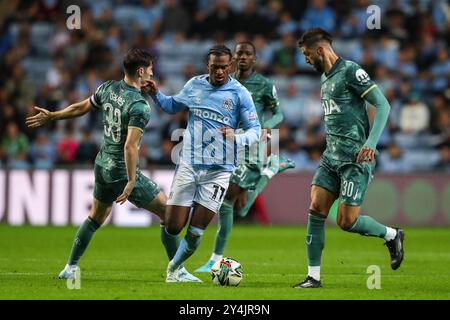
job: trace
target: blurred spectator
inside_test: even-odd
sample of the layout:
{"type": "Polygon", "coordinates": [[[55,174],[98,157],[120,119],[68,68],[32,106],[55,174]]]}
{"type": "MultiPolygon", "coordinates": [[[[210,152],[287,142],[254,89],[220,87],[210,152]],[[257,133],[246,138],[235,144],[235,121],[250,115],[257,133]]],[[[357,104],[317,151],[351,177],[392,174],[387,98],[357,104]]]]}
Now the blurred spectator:
{"type": "Polygon", "coordinates": [[[438,52],[437,55],[437,61],[434,62],[431,68],[431,73],[436,77],[447,77],[450,73],[450,61],[449,57],[448,48],[444,47],[441,47],[438,52]]]}
{"type": "Polygon", "coordinates": [[[272,60],[273,56],[273,48],[267,43],[266,38],[262,35],[260,34],[256,34],[253,40],[253,44],[255,45],[257,59],[255,68],[256,68],[258,72],[260,72],[264,73],[268,70],[272,60]]]}
{"type": "Polygon", "coordinates": [[[182,6],[178,2],[178,0],[164,0],[163,4],[162,15],[161,30],[164,36],[169,36],[175,33],[182,33],[187,34],[190,29],[190,18],[188,14],[182,6]]]}
{"type": "Polygon", "coordinates": [[[281,148],[280,153],[282,156],[290,159],[296,163],[295,171],[304,171],[309,170],[310,166],[309,162],[308,155],[305,151],[301,149],[298,143],[292,138],[288,138],[280,147],[281,148]]]}
{"type": "Polygon", "coordinates": [[[202,25],[202,30],[206,36],[212,36],[217,33],[223,34],[225,37],[229,37],[236,31],[235,27],[237,22],[237,17],[230,7],[227,0],[216,0],[214,3],[215,5],[211,12],[206,16],[202,25]]]}
{"type": "Polygon", "coordinates": [[[78,146],[78,141],[75,139],[72,126],[69,122],[66,127],[63,135],[59,141],[57,145],[57,163],[63,165],[67,165],[74,164],[75,160],[76,153],[78,146]]]}
{"type": "Polygon", "coordinates": [[[161,24],[162,12],[160,5],[157,3],[160,1],[152,0],[142,0],[138,9],[138,19],[137,21],[141,30],[148,33],[155,34],[159,32],[161,24]]]}
{"type": "Polygon", "coordinates": [[[280,18],[279,25],[277,29],[277,34],[282,35],[289,33],[295,34],[297,30],[297,25],[293,19],[290,13],[286,11],[285,11],[281,13],[280,18]]]}
{"type": "Polygon", "coordinates": [[[172,153],[175,149],[174,148],[176,144],[172,141],[170,139],[164,138],[162,142],[161,149],[162,149],[162,153],[161,157],[154,163],[161,165],[172,165],[174,164],[172,160],[172,153]]]}
{"type": "Polygon", "coordinates": [[[36,136],[36,138],[33,142],[30,149],[30,154],[29,154],[31,162],[36,169],[51,169],[54,165],[56,158],[56,149],[54,143],[49,140],[47,135],[49,134],[44,131],[39,131],[36,136]]]}
{"type": "Polygon", "coordinates": [[[367,9],[370,5],[370,2],[367,0],[358,0],[355,7],[351,11],[346,17],[341,26],[341,33],[344,38],[354,38],[363,34],[367,31],[367,19],[368,15],[367,13],[367,9]]]}
{"type": "Polygon", "coordinates": [[[24,118],[22,114],[20,113],[18,109],[14,108],[13,105],[9,104],[4,104],[6,105],[0,106],[0,113],[2,116],[2,120],[0,123],[0,136],[2,136],[6,134],[7,129],[7,125],[9,125],[9,123],[13,122],[17,124],[22,123],[24,122],[24,118]]]}
{"type": "Polygon", "coordinates": [[[280,104],[284,117],[284,121],[288,124],[290,128],[294,128],[302,127],[304,119],[303,114],[304,116],[303,107],[303,102],[299,93],[297,87],[295,83],[291,83],[286,87],[286,91],[280,98],[280,104]]]}
{"type": "Polygon", "coordinates": [[[272,69],[275,74],[280,75],[287,76],[291,76],[297,73],[296,57],[297,53],[297,47],[295,39],[292,33],[287,33],[282,36],[282,45],[279,49],[274,52],[272,64],[272,69]]]}
{"type": "Polygon", "coordinates": [[[23,169],[28,167],[27,158],[27,154],[29,150],[29,142],[27,137],[23,133],[19,131],[18,125],[14,122],[9,122],[6,126],[6,131],[1,140],[0,153],[0,157],[6,165],[12,169],[23,169]]]}
{"type": "Polygon", "coordinates": [[[91,131],[89,128],[84,128],[82,134],[82,138],[76,150],[75,156],[75,160],[80,164],[88,164],[93,165],[95,160],[96,155],[99,149],[97,145],[93,139],[91,131]]]}
{"type": "Polygon", "coordinates": [[[6,23],[3,18],[0,18],[0,56],[2,56],[12,47],[13,43],[12,37],[7,24],[6,23]]]}
{"type": "Polygon", "coordinates": [[[414,48],[410,46],[406,46],[399,51],[396,69],[399,72],[404,76],[413,77],[417,74],[417,67],[414,62],[415,53],[414,48]]]}
{"type": "Polygon", "coordinates": [[[405,17],[403,12],[399,9],[391,9],[386,12],[386,17],[387,25],[385,25],[385,30],[387,30],[390,37],[399,41],[402,42],[408,39],[409,35],[408,36],[408,31],[405,27],[405,17]]]}
{"type": "MultiPolygon", "coordinates": [[[[279,0],[269,0],[266,7],[262,8],[262,13],[265,19],[266,26],[265,30],[268,38],[274,38],[278,36],[278,35],[275,31],[279,25],[281,20],[281,13],[283,9],[283,3],[279,0]]],[[[260,30],[256,33],[260,35],[264,34],[264,30],[260,30]]]]}
{"type": "Polygon", "coordinates": [[[410,134],[418,133],[425,130],[429,127],[430,114],[429,110],[426,105],[422,102],[420,100],[419,94],[416,92],[412,92],[410,101],[401,108],[400,115],[400,128],[403,133],[410,134]]]}
{"type": "Polygon", "coordinates": [[[440,154],[440,159],[439,161],[434,168],[435,169],[441,171],[450,172],[450,146],[448,143],[447,145],[443,145],[439,150],[440,154]]]}
{"type": "Polygon", "coordinates": [[[56,28],[55,32],[51,37],[49,41],[49,49],[52,54],[58,53],[60,49],[67,45],[70,39],[69,32],[67,28],[66,21],[63,19],[59,19],[56,23],[56,28]]]}
{"type": "Polygon", "coordinates": [[[407,172],[412,169],[409,162],[405,161],[404,155],[402,151],[396,143],[391,143],[387,150],[381,152],[381,154],[379,158],[378,169],[383,172],[388,172],[392,173],[396,172],[400,173],[403,172],[407,172]]]}
{"type": "Polygon", "coordinates": [[[244,32],[251,36],[261,32],[266,33],[268,28],[267,22],[263,16],[257,11],[257,6],[255,0],[245,0],[245,4],[242,12],[236,16],[236,20],[235,29],[237,31],[244,32]]]}
{"type": "Polygon", "coordinates": [[[315,27],[319,27],[329,32],[333,32],[336,24],[336,17],[334,11],[328,7],[327,8],[326,0],[311,0],[309,6],[301,20],[300,27],[302,31],[315,27]]]}

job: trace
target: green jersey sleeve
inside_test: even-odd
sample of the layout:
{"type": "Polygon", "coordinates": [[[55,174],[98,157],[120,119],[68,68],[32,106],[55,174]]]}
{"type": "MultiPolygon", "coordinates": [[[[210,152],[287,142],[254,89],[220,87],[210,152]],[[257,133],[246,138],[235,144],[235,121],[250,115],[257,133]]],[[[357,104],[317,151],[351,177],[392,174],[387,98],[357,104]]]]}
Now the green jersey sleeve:
{"type": "Polygon", "coordinates": [[[347,68],[346,73],[346,78],[349,89],[355,93],[362,98],[363,98],[372,90],[377,86],[370,78],[366,71],[359,66],[359,65],[355,63],[351,63],[351,65],[347,68]]]}
{"type": "Polygon", "coordinates": [[[100,110],[101,108],[101,106],[105,99],[104,97],[105,95],[106,89],[109,85],[111,81],[107,81],[103,83],[96,89],[95,93],[90,97],[91,106],[92,105],[95,109],[100,110]]]}
{"type": "Polygon", "coordinates": [[[265,94],[265,106],[267,106],[271,108],[278,107],[280,104],[277,92],[275,85],[271,82],[269,81],[267,84],[267,88],[265,94]]]}
{"type": "Polygon", "coordinates": [[[283,121],[283,115],[280,106],[280,104],[277,93],[276,88],[273,83],[269,81],[266,87],[267,87],[265,97],[265,106],[271,109],[269,109],[272,114],[271,118],[265,121],[263,125],[264,128],[269,128],[271,129],[275,127],[283,121]]]}
{"type": "Polygon", "coordinates": [[[139,129],[143,132],[146,126],[150,119],[150,107],[148,103],[144,101],[138,101],[134,103],[133,103],[131,107],[130,108],[130,115],[128,125],[128,127],[134,127],[139,129]]]}

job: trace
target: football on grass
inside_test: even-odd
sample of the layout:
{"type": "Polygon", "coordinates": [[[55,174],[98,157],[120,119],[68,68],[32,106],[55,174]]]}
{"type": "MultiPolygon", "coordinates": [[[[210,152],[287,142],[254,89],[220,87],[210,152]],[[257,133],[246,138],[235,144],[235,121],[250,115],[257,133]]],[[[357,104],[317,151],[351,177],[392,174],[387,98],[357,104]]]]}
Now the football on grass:
{"type": "Polygon", "coordinates": [[[215,263],[210,271],[212,278],[213,283],[222,286],[238,286],[242,280],[243,276],[243,270],[241,264],[237,261],[233,259],[229,258],[224,258],[215,263]]]}

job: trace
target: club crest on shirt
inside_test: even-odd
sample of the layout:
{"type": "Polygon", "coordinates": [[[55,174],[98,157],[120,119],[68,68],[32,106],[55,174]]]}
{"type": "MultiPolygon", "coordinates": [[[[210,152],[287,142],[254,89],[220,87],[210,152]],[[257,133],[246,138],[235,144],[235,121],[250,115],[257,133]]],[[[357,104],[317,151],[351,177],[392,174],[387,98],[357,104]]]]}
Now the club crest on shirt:
{"type": "Polygon", "coordinates": [[[224,100],[223,105],[224,109],[226,109],[228,111],[232,111],[233,107],[232,99],[229,98],[224,100]]]}

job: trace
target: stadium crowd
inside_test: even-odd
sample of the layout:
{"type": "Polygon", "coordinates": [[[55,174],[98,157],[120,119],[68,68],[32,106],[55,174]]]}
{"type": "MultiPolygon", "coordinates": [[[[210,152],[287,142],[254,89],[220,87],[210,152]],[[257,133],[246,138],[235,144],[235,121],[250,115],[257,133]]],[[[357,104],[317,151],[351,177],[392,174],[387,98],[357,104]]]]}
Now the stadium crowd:
{"type": "MultiPolygon", "coordinates": [[[[134,46],[147,49],[156,56],[154,72],[162,91],[167,94],[176,93],[190,77],[205,72],[204,54],[213,43],[224,43],[233,48],[237,41],[252,40],[257,48],[258,70],[275,82],[285,119],[279,128],[281,152],[296,162],[298,171],[313,171],[325,146],[323,111],[320,101],[320,77],[306,62],[297,47],[297,39],[306,28],[317,26],[333,33],[335,49],[343,58],[358,62],[380,86],[391,104],[390,119],[379,143],[378,172],[450,171],[450,7],[446,0],[391,0],[375,1],[381,9],[381,29],[367,29],[369,0],[342,1],[330,0],[291,1],[287,0],[180,0],[88,1],[42,0],[38,1],[10,0],[1,3],[0,15],[0,168],[53,168],[57,166],[92,165],[102,137],[101,116],[95,111],[77,120],[61,122],[37,131],[25,127],[24,117],[34,114],[33,105],[56,110],[88,97],[104,80],[122,78],[121,58],[127,49],[134,46]],[[69,30],[65,22],[71,14],[65,10],[75,3],[81,8],[81,29],[69,30]]],[[[168,115],[153,107],[151,119],[143,139],[140,154],[142,168],[154,165],[172,165],[171,151],[176,142],[170,140],[174,129],[185,127],[187,114],[168,115]]],[[[373,117],[373,109],[369,108],[369,115],[373,117]]]]}

